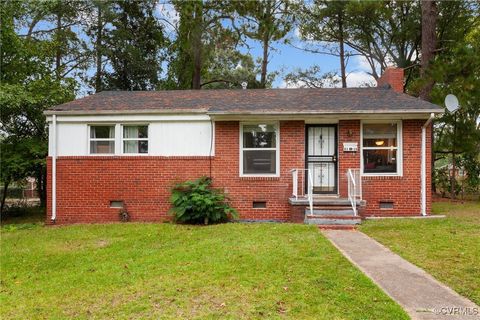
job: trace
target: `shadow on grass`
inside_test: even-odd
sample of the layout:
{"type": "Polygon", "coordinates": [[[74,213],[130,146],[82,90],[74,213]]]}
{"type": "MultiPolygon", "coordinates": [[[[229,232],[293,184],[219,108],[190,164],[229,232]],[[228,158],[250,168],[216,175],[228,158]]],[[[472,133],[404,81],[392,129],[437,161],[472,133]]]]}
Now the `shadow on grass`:
{"type": "Polygon", "coordinates": [[[45,217],[45,208],[38,206],[15,208],[15,210],[8,210],[2,214],[1,219],[1,225],[2,231],[10,231],[26,229],[30,229],[35,227],[44,225],[45,217]]]}

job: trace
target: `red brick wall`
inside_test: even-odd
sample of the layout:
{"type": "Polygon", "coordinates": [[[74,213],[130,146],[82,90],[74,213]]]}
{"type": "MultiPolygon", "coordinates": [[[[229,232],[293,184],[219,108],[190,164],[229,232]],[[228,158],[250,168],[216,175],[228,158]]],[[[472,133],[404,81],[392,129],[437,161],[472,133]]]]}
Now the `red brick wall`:
{"type": "MultiPolygon", "coordinates": [[[[209,169],[209,162],[208,157],[155,157],[131,156],[125,157],[97,156],[93,157],[58,157],[57,162],[57,223],[100,222],[118,221],[118,209],[110,207],[110,200],[123,200],[133,220],[148,221],[166,220],[169,207],[169,190],[173,183],[199,177],[203,175],[208,175],[209,169]]],[[[51,215],[50,205],[47,209],[49,222],[51,215]]],[[[51,185],[51,174],[48,174],[48,185],[51,185]]],[[[48,192],[48,203],[51,204],[51,193],[48,192]]],[[[51,168],[50,158],[48,164],[48,172],[51,168]]]]}
{"type": "MultiPolygon", "coordinates": [[[[384,216],[393,215],[418,215],[421,211],[421,186],[420,182],[421,176],[421,128],[425,120],[404,120],[402,125],[403,129],[403,176],[399,177],[362,177],[363,197],[367,204],[363,214],[368,215],[380,215],[384,216]],[[379,201],[394,201],[394,209],[379,209],[379,201]]],[[[360,121],[355,120],[353,121],[340,121],[339,126],[339,171],[340,181],[339,190],[342,197],[347,197],[347,182],[346,173],[348,168],[360,168],[360,121]],[[342,149],[343,142],[357,142],[359,146],[359,151],[355,153],[344,153],[342,149]]],[[[427,213],[430,213],[431,195],[431,156],[430,152],[431,142],[430,126],[427,130],[427,156],[426,160],[427,176],[427,213]]]]}
{"type": "MultiPolygon", "coordinates": [[[[96,222],[118,221],[118,209],[109,208],[110,200],[124,200],[133,220],[142,221],[156,221],[168,219],[170,189],[174,182],[197,178],[209,174],[209,157],[89,157],[82,157],[58,157],[57,162],[57,223],[96,222]]],[[[290,219],[290,206],[287,199],[291,194],[291,175],[289,170],[293,168],[304,168],[304,139],[305,129],[303,121],[280,121],[280,177],[264,178],[239,177],[239,122],[215,122],[216,137],[215,156],[212,160],[212,171],[214,186],[224,188],[230,196],[233,206],[239,210],[242,219],[258,219],[286,221],[290,219]],[[252,209],[252,201],[267,201],[267,209],[252,209]]],[[[48,196],[47,221],[51,216],[51,192],[48,196]]],[[[47,184],[51,185],[51,158],[48,162],[49,179],[47,184]]]]}
{"type": "Polygon", "coordinates": [[[387,68],[381,76],[377,81],[378,87],[388,84],[391,86],[394,91],[401,93],[403,93],[404,89],[404,70],[400,68],[387,68]]]}
{"type": "MultiPolygon", "coordinates": [[[[208,157],[177,157],[135,156],[131,157],[119,156],[84,156],[80,157],[59,157],[57,161],[57,223],[98,222],[118,221],[118,209],[109,208],[110,200],[123,200],[133,220],[140,221],[159,221],[168,219],[170,188],[176,182],[192,179],[209,174],[210,161],[208,157]]],[[[305,159],[305,126],[303,121],[280,121],[280,177],[263,178],[239,177],[239,122],[215,122],[216,137],[215,156],[211,161],[214,186],[224,188],[230,196],[233,206],[239,210],[242,219],[257,219],[286,221],[292,218],[293,211],[296,220],[301,220],[301,214],[292,209],[288,202],[292,187],[290,169],[295,168],[303,168],[305,159]],[[252,201],[267,201],[267,209],[252,209],[252,201]]],[[[399,215],[403,214],[418,215],[420,211],[420,171],[421,127],[425,120],[404,120],[403,125],[403,177],[363,177],[363,194],[367,204],[365,215],[399,215]],[[380,210],[377,202],[381,200],[394,201],[395,208],[391,210],[380,210]]],[[[339,192],[342,197],[347,197],[347,187],[346,172],[348,168],[360,168],[360,150],[355,153],[344,153],[342,149],[343,142],[358,142],[360,147],[360,121],[356,120],[339,121],[339,192]]],[[[427,151],[427,211],[430,212],[430,155],[427,151]]],[[[47,202],[48,222],[51,216],[51,190],[49,189],[47,202]]],[[[48,183],[51,187],[51,158],[47,161],[48,183]]],[[[430,150],[430,127],[427,131],[427,150],[430,150]]]]}
{"type": "Polygon", "coordinates": [[[354,169],[360,169],[360,120],[340,120],[338,127],[338,137],[339,149],[338,164],[339,170],[338,174],[339,178],[339,192],[340,196],[345,198],[348,197],[347,170],[351,168],[354,169]],[[358,146],[358,152],[343,152],[343,142],[356,142],[358,146]]]}

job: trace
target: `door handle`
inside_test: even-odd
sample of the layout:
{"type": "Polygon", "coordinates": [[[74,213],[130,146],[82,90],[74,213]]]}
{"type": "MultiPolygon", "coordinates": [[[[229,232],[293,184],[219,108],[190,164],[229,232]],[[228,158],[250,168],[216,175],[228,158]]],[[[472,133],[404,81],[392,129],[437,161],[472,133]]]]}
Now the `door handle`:
{"type": "Polygon", "coordinates": [[[336,162],[337,160],[336,156],[334,154],[332,157],[332,161],[336,162]]]}

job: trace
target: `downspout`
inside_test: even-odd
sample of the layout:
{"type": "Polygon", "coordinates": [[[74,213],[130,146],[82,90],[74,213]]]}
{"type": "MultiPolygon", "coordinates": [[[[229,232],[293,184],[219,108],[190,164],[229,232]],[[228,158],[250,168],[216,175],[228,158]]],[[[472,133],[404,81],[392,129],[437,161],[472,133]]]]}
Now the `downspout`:
{"type": "Polygon", "coordinates": [[[426,183],[427,183],[426,174],[426,129],[430,124],[434,118],[434,113],[431,113],[429,118],[422,127],[421,148],[421,216],[427,216],[426,208],[427,210],[426,196],[426,192],[427,188],[426,183]]]}
{"type": "Polygon", "coordinates": [[[56,117],[55,113],[52,117],[52,133],[51,133],[53,137],[52,140],[52,209],[51,222],[55,224],[56,216],[56,172],[57,144],[56,125],[57,125],[56,121],[56,117]]]}
{"type": "Polygon", "coordinates": [[[212,155],[214,139],[214,121],[212,117],[210,115],[210,139],[209,158],[209,177],[211,181],[212,179],[212,155]]]}

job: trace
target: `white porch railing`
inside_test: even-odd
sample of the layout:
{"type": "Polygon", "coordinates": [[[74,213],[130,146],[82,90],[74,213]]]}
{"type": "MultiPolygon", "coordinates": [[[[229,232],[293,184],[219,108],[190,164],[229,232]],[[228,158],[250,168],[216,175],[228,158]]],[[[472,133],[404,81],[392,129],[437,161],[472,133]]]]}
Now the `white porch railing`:
{"type": "Polygon", "coordinates": [[[357,207],[357,200],[361,201],[362,199],[362,187],[360,169],[348,169],[347,171],[348,187],[348,198],[350,202],[355,216],[357,216],[358,212],[357,207]]]}
{"type": "Polygon", "coordinates": [[[295,200],[298,200],[298,198],[305,198],[308,200],[310,212],[311,214],[313,211],[313,180],[311,172],[307,169],[300,169],[296,168],[291,170],[292,176],[292,196],[295,197],[295,200]],[[305,183],[306,179],[308,179],[308,184],[305,183]],[[305,189],[305,184],[307,186],[305,189]]]}

